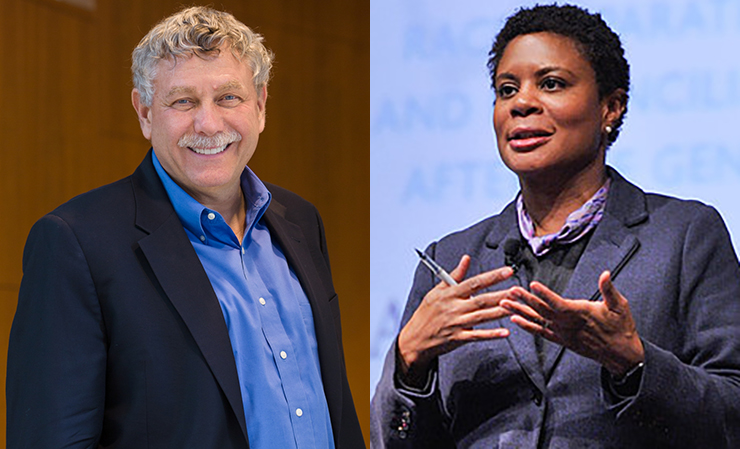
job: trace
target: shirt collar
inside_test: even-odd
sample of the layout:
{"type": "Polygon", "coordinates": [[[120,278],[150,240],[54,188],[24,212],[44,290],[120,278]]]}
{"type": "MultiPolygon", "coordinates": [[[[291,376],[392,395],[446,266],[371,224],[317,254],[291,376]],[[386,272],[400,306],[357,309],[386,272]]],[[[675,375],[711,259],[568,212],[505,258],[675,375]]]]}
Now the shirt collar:
{"type": "MultiPolygon", "coordinates": [[[[175,182],[163,168],[156,155],[152,152],[153,165],[184,228],[207,245],[213,239],[225,244],[238,245],[238,239],[230,230],[219,213],[202,205],[180,187],[175,182]],[[209,214],[214,214],[217,219],[208,219],[209,214]]],[[[271,194],[263,183],[249,167],[245,166],[240,179],[242,191],[245,197],[246,209],[244,243],[248,240],[254,227],[266,211],[271,200],[271,194]]]]}

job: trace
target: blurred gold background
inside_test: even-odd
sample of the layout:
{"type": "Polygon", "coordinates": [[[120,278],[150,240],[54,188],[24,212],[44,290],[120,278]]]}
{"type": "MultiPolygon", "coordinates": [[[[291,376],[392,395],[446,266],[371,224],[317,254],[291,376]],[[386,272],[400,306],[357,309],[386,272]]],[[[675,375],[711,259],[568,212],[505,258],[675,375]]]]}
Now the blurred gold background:
{"type": "MultiPolygon", "coordinates": [[[[0,130],[5,142],[0,150],[0,185],[2,189],[0,223],[0,365],[1,372],[0,447],[5,447],[5,375],[7,343],[21,277],[22,250],[30,227],[39,217],[76,195],[131,174],[150,146],[141,134],[130,100],[130,53],[141,38],[157,21],[188,4],[170,0],[67,0],[69,4],[56,0],[0,0],[0,130]]],[[[315,204],[324,218],[336,290],[340,299],[347,369],[356,407],[368,447],[369,435],[369,318],[369,2],[330,0],[224,0],[206,4],[229,12],[264,36],[266,45],[277,55],[268,91],[267,124],[250,167],[263,179],[287,187],[315,204]]]]}

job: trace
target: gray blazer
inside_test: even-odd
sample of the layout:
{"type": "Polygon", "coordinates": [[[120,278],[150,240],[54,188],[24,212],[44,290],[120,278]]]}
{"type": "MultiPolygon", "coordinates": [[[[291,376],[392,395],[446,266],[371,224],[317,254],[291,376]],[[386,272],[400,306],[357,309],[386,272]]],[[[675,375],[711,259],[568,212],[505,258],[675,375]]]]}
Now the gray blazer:
{"type": "MultiPolygon", "coordinates": [[[[602,270],[611,270],[616,287],[628,300],[645,348],[645,363],[638,394],[622,399],[609,392],[605,371],[595,362],[552,344],[541,369],[531,336],[505,319],[488,324],[511,329],[507,339],[471,343],[440,357],[431,387],[423,392],[400,391],[394,380],[395,346],[390,350],[371,405],[371,446],[409,448],[661,448],[740,448],[740,270],[726,227],[716,210],[703,204],[644,192],[609,168],[612,184],[604,216],[591,238],[564,293],[563,297],[600,300],[597,281],[602,270]]],[[[427,249],[442,266],[452,269],[464,253],[473,259],[468,277],[504,265],[503,241],[519,237],[515,207],[512,202],[501,213],[434,243],[427,249]]],[[[437,282],[426,268],[418,267],[402,321],[405,325],[424,296],[437,282]]],[[[515,280],[510,279],[494,288],[509,288],[515,280]]]]}

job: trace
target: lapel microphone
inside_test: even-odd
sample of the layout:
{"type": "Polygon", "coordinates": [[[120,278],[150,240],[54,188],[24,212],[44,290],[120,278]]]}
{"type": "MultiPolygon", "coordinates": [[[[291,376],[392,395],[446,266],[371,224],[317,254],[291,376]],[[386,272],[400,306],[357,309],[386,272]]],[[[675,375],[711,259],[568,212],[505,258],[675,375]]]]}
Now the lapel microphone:
{"type": "Polygon", "coordinates": [[[522,248],[522,243],[520,239],[508,239],[503,243],[503,248],[505,257],[504,261],[505,265],[512,267],[512,268],[516,274],[523,263],[522,248]]]}

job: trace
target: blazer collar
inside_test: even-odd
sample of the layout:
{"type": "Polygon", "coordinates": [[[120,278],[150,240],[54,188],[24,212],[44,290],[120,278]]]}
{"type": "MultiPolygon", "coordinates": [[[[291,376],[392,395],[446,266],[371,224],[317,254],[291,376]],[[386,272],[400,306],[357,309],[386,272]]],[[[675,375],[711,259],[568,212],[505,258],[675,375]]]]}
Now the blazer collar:
{"type": "Polygon", "coordinates": [[[565,297],[590,299],[594,300],[599,299],[598,278],[602,271],[609,270],[612,274],[612,278],[616,279],[623,266],[628,262],[631,255],[636,251],[640,244],[631,228],[645,221],[648,217],[647,200],[644,192],[640,189],[627,181],[612,168],[608,167],[609,174],[612,179],[612,186],[601,223],[597,226],[578,264],[564,293],[565,297]]]}
{"type": "MultiPolygon", "coordinates": [[[[646,197],[643,191],[627,181],[610,167],[609,172],[612,179],[612,190],[607,201],[605,213],[600,224],[596,228],[563,294],[564,298],[598,300],[602,297],[598,288],[598,279],[602,272],[607,270],[611,272],[612,280],[616,281],[622,269],[640,247],[640,242],[631,228],[647,220],[648,214],[646,197]]],[[[544,369],[545,379],[549,379],[557,363],[564,351],[562,347],[555,345],[546,345],[544,369]]]]}
{"type": "Polygon", "coordinates": [[[152,160],[152,150],[150,149],[145,158],[132,175],[132,184],[136,207],[135,223],[137,227],[150,234],[168,220],[170,215],[175,213],[165,189],[155,170],[152,160]]]}

